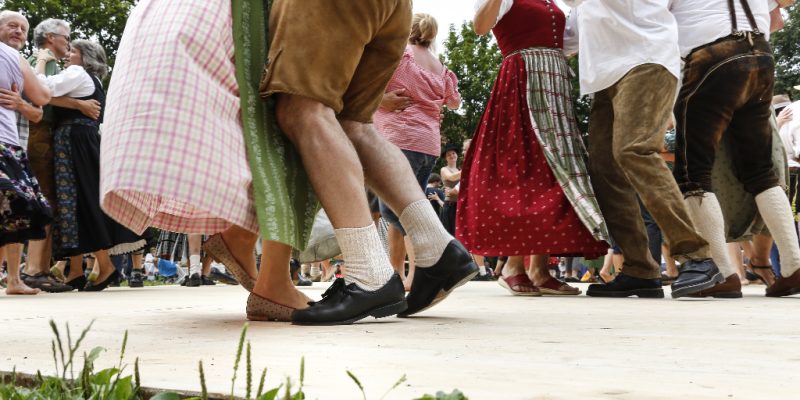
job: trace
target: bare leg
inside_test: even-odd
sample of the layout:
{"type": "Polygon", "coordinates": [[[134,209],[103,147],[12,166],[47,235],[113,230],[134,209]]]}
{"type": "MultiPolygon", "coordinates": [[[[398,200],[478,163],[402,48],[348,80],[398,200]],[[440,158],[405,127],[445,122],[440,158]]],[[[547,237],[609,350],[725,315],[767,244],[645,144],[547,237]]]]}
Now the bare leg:
{"type": "Polygon", "coordinates": [[[746,285],[750,283],[746,278],[743,261],[742,252],[741,248],[738,242],[734,242],[730,243],[727,243],[727,247],[729,254],[729,258],[736,270],[742,285],[746,285]]]}
{"type": "Polygon", "coordinates": [[[405,237],[397,227],[392,224],[388,224],[389,259],[392,266],[395,271],[401,278],[405,279],[405,264],[406,254],[405,237]]]}
{"type": "Polygon", "coordinates": [[[549,271],[548,264],[549,255],[545,254],[546,255],[531,255],[530,260],[528,271],[529,278],[534,282],[534,285],[538,286],[543,284],[552,277],[549,271]]]}
{"type": "Polygon", "coordinates": [[[29,241],[28,246],[28,253],[25,270],[27,275],[34,275],[39,273],[48,271],[50,267],[51,254],[52,250],[52,237],[49,225],[46,229],[47,237],[43,240],[29,241]]]}
{"type": "MultiPolygon", "coordinates": [[[[84,274],[83,265],[83,255],[76,256],[70,257],[70,270],[69,274],[66,279],[70,281],[84,274]]],[[[63,263],[63,261],[59,261],[59,263],[63,263]]]]}
{"type": "MultiPolygon", "coordinates": [[[[522,264],[524,264],[524,256],[510,256],[508,260],[503,269],[502,273],[502,277],[505,278],[513,276],[520,274],[526,274],[526,267],[522,264]]],[[[533,287],[526,285],[518,285],[510,287],[515,291],[520,292],[533,292],[538,290],[533,287]]]]}
{"type": "MultiPolygon", "coordinates": [[[[222,238],[227,248],[237,261],[254,280],[257,275],[256,263],[254,249],[258,239],[258,235],[238,226],[234,225],[221,233],[222,238]]],[[[264,250],[262,254],[267,254],[264,250]]]]}
{"type": "Polygon", "coordinates": [[[131,254],[131,257],[132,269],[141,269],[143,264],[143,255],[144,254],[136,252],[138,253],[131,254]]]}
{"type": "MultiPolygon", "coordinates": [[[[9,244],[0,248],[1,254],[4,254],[7,262],[7,282],[6,295],[34,295],[39,293],[40,289],[29,288],[20,278],[20,261],[22,249],[22,244],[13,243],[15,244],[9,244]]],[[[0,261],[4,256],[0,255],[0,261]]]]}
{"type": "Polygon", "coordinates": [[[408,273],[404,281],[404,286],[406,291],[409,291],[411,287],[411,283],[413,282],[415,267],[415,257],[413,245],[408,237],[404,237],[406,251],[408,256],[408,260],[409,264],[408,273]]]}
{"type": "Polygon", "coordinates": [[[750,263],[754,273],[758,275],[765,280],[767,285],[770,286],[774,284],[775,278],[773,271],[770,269],[757,267],[771,267],[770,253],[772,246],[772,239],[770,236],[762,235],[754,235],[751,242],[753,246],[753,252],[750,258],[750,263]]]}
{"type": "Polygon", "coordinates": [[[664,257],[666,265],[666,274],[671,277],[677,277],[679,273],[676,263],[669,250],[669,248],[666,244],[662,244],[662,256],[664,257]]]}
{"type": "Polygon", "coordinates": [[[308,307],[309,298],[303,293],[296,288],[292,282],[289,267],[292,249],[290,246],[278,242],[266,241],[262,241],[262,256],[261,265],[262,267],[257,279],[253,292],[259,296],[289,307],[300,309],[308,307]]]}
{"type": "MultiPolygon", "coordinates": [[[[288,137],[299,151],[313,187],[334,228],[357,228],[369,226],[372,221],[367,202],[364,186],[364,176],[362,164],[356,151],[336,117],[333,110],[322,104],[305,97],[281,94],[278,98],[276,113],[281,126],[288,137]],[[337,168],[319,168],[318,161],[328,154],[337,154],[337,168]]],[[[387,180],[392,181],[392,176],[385,176],[387,180]]],[[[381,153],[374,156],[380,157],[381,153]]]]}
{"type": "Polygon", "coordinates": [[[96,281],[98,283],[103,282],[109,278],[115,270],[115,268],[111,260],[107,250],[102,250],[94,253],[95,257],[94,266],[94,270],[99,272],[98,273],[96,281]]]}
{"type": "Polygon", "coordinates": [[[210,274],[211,270],[212,258],[207,254],[203,257],[201,261],[202,267],[202,274],[203,276],[207,276],[210,274]]]}
{"type": "Polygon", "coordinates": [[[613,250],[609,249],[604,259],[603,265],[599,274],[602,280],[607,283],[613,281],[615,275],[611,273],[611,268],[613,264],[613,250]]]}

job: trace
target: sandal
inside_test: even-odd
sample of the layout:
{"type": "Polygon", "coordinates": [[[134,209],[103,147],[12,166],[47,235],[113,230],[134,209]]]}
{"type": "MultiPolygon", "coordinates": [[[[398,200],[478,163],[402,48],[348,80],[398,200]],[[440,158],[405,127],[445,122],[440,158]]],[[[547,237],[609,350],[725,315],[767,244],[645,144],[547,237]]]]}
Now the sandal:
{"type": "Polygon", "coordinates": [[[32,275],[21,272],[20,276],[23,281],[28,287],[41,289],[43,291],[51,293],[59,293],[71,291],[75,288],[60,282],[56,279],[48,272],[42,272],[32,275]]]}
{"type": "Polygon", "coordinates": [[[777,279],[771,265],[764,266],[760,266],[752,264],[753,263],[748,263],[748,266],[752,272],[755,277],[766,285],[768,286],[772,283],[777,279]],[[769,271],[768,274],[762,274],[757,271],[765,271],[769,271]],[[770,283],[769,278],[772,278],[770,283]]]}
{"type": "Polygon", "coordinates": [[[535,286],[525,272],[519,274],[506,277],[501,275],[498,279],[498,284],[508,290],[512,295],[519,296],[541,296],[541,291],[535,286]],[[533,289],[530,291],[525,291],[515,290],[514,287],[523,287],[533,289]]]}
{"type": "Polygon", "coordinates": [[[551,277],[543,284],[537,286],[542,295],[579,295],[583,292],[579,289],[571,286],[555,278],[551,277]]]}

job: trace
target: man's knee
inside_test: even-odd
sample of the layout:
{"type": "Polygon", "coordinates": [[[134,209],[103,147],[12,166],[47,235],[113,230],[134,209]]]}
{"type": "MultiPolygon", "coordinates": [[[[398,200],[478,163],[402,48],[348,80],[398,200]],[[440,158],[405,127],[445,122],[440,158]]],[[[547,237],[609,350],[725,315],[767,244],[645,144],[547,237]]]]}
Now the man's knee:
{"type": "Polygon", "coordinates": [[[332,110],[321,103],[301,96],[284,94],[278,94],[275,110],[277,121],[284,133],[292,142],[296,142],[299,134],[310,129],[315,125],[327,117],[326,113],[333,115],[332,110]]]}

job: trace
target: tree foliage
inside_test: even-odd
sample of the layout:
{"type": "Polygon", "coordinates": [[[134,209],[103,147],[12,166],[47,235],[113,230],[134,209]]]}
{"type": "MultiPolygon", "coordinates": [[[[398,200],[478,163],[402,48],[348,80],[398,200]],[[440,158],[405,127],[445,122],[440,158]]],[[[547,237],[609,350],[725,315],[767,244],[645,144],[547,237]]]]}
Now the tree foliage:
{"type": "Polygon", "coordinates": [[[800,85],[800,5],[796,4],[788,8],[784,16],[789,16],[786,20],[784,28],[777,32],[773,33],[770,40],[776,60],[776,72],[775,93],[793,93],[797,97],[798,91],[791,89],[795,86],[800,85]]]}
{"type": "Polygon", "coordinates": [[[27,0],[0,0],[0,8],[18,11],[27,17],[31,27],[28,40],[28,45],[24,52],[30,55],[33,50],[33,28],[46,18],[56,18],[65,20],[71,24],[73,39],[80,38],[96,41],[105,49],[108,57],[109,66],[113,68],[116,53],[129,13],[138,0],[38,0],[34,2],[27,0]]]}
{"type": "Polygon", "coordinates": [[[472,22],[464,22],[457,31],[454,25],[450,26],[448,38],[444,45],[443,62],[458,78],[459,82],[458,86],[462,97],[462,105],[457,111],[445,110],[444,117],[441,130],[443,141],[460,144],[464,139],[471,138],[479,122],[489,98],[498,70],[502,61],[502,57],[497,46],[492,40],[491,35],[479,36],[473,30],[472,22]]]}

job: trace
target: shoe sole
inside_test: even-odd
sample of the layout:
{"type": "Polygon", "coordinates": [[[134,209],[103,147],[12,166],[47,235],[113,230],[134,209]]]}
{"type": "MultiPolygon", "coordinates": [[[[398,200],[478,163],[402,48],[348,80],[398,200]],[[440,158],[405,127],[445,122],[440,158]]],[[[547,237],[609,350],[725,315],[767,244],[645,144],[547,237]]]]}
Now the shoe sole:
{"type": "Polygon", "coordinates": [[[725,279],[722,274],[718,272],[708,280],[703,282],[688,286],[677,289],[673,288],[671,294],[671,298],[678,298],[685,297],[692,294],[698,293],[704,290],[711,288],[716,285],[725,281],[725,279]]]}
{"type": "Polygon", "coordinates": [[[225,265],[226,269],[238,280],[239,284],[249,292],[253,291],[255,283],[255,280],[244,270],[230,253],[220,235],[214,235],[206,241],[203,247],[207,254],[211,256],[213,260],[222,264],[225,265]]]}
{"type": "Polygon", "coordinates": [[[572,291],[560,291],[552,289],[544,288],[539,288],[541,295],[546,296],[576,296],[581,294],[582,292],[580,290],[572,291]]]}
{"type": "Polygon", "coordinates": [[[651,289],[638,289],[627,291],[618,292],[600,291],[594,291],[588,290],[586,294],[589,297],[625,298],[635,296],[642,298],[665,298],[663,289],[657,288],[651,289]]]}
{"type": "Polygon", "coordinates": [[[730,291],[732,292],[720,292],[708,295],[703,296],[699,294],[694,294],[685,296],[685,297],[696,298],[709,298],[707,297],[716,298],[722,298],[727,299],[738,298],[742,298],[743,296],[742,292],[730,291]]]}
{"type": "Polygon", "coordinates": [[[392,316],[404,311],[407,307],[407,303],[405,299],[401,300],[401,301],[387,305],[382,306],[368,311],[349,319],[337,321],[310,322],[302,322],[292,321],[293,325],[315,326],[347,325],[349,325],[367,317],[371,316],[377,319],[392,316]]]}
{"type": "Polygon", "coordinates": [[[470,273],[454,284],[448,289],[442,289],[433,300],[430,304],[423,308],[415,312],[406,314],[402,312],[398,313],[398,317],[403,318],[409,317],[409,316],[420,313],[436,305],[447,298],[455,289],[465,284],[473,279],[479,272],[476,265],[476,270],[470,273]]]}
{"type": "Polygon", "coordinates": [[[140,288],[144,286],[143,283],[135,283],[133,284],[129,283],[129,287],[132,288],[140,288]]]}

